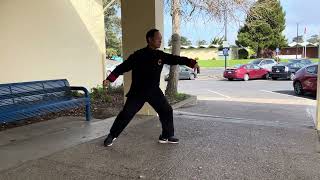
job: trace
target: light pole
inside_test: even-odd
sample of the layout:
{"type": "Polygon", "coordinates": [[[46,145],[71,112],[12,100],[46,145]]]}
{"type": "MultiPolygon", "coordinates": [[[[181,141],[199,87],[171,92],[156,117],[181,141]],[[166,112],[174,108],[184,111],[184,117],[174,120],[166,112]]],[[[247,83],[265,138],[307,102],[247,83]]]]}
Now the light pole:
{"type": "Polygon", "coordinates": [[[225,40],[224,45],[224,50],[223,50],[225,58],[225,69],[226,71],[227,63],[227,54],[228,54],[227,50],[228,46],[227,48],[228,45],[227,40],[227,6],[225,2],[224,7],[224,27],[225,29],[224,42],[225,40]]]}
{"type": "Polygon", "coordinates": [[[298,41],[299,31],[299,23],[297,23],[297,37],[296,42],[297,40],[296,45],[296,59],[298,59],[298,45],[299,39],[298,41]]]}

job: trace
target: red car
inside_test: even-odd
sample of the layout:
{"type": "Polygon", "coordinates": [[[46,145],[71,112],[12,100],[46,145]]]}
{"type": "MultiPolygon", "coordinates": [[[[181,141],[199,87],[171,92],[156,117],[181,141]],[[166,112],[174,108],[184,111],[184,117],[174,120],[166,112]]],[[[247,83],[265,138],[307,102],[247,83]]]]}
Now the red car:
{"type": "Polygon", "coordinates": [[[231,81],[231,80],[238,79],[242,79],[246,81],[247,81],[250,79],[262,79],[264,78],[269,79],[269,71],[256,65],[251,64],[248,64],[244,65],[239,65],[234,68],[229,68],[224,71],[224,78],[226,78],[231,81]]]}
{"type": "Polygon", "coordinates": [[[313,64],[305,67],[301,69],[295,74],[295,78],[293,82],[293,86],[294,88],[295,94],[300,95],[302,95],[307,92],[311,93],[314,95],[316,95],[317,89],[317,82],[318,66],[317,64],[313,64]]]}

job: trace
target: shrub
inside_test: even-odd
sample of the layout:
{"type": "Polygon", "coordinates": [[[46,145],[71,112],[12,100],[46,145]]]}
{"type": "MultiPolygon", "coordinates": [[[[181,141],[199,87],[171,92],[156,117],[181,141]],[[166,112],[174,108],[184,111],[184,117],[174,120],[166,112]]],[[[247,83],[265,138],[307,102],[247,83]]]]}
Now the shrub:
{"type": "Polygon", "coordinates": [[[95,101],[109,102],[111,101],[111,97],[109,96],[108,95],[107,89],[99,86],[95,88],[93,88],[91,89],[90,98],[95,101]]]}
{"type": "Polygon", "coordinates": [[[245,49],[239,49],[238,51],[239,59],[248,59],[249,54],[247,50],[245,49]]]}

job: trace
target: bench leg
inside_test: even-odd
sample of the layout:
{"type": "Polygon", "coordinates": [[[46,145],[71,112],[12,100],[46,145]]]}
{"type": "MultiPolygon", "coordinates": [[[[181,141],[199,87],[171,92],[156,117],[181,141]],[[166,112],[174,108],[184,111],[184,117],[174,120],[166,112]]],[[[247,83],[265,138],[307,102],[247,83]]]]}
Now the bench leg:
{"type": "Polygon", "coordinates": [[[86,108],[85,106],[86,114],[86,121],[90,121],[91,119],[91,113],[90,102],[86,103],[86,108]]]}

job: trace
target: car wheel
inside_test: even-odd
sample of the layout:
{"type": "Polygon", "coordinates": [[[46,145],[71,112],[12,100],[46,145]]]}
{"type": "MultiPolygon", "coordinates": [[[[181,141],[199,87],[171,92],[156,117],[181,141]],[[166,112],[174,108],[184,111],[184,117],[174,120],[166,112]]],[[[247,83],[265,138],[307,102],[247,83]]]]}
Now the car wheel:
{"type": "Polygon", "coordinates": [[[294,91],[296,95],[303,95],[304,94],[302,84],[298,81],[294,83],[294,91]]]}
{"type": "Polygon", "coordinates": [[[190,80],[194,80],[195,79],[195,75],[194,74],[190,74],[190,80]]]}
{"type": "Polygon", "coordinates": [[[272,76],[272,80],[277,80],[279,78],[273,77],[272,76]]]}
{"type": "Polygon", "coordinates": [[[228,78],[229,81],[233,81],[233,78],[228,78]]]}
{"type": "Polygon", "coordinates": [[[265,79],[270,79],[270,73],[268,73],[265,75],[265,79]]]}
{"type": "Polygon", "coordinates": [[[295,74],[293,73],[291,73],[290,78],[290,80],[294,80],[295,76],[295,74]]]}
{"type": "Polygon", "coordinates": [[[249,80],[249,76],[250,75],[246,74],[244,76],[244,81],[248,81],[249,80]]]}

